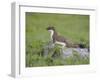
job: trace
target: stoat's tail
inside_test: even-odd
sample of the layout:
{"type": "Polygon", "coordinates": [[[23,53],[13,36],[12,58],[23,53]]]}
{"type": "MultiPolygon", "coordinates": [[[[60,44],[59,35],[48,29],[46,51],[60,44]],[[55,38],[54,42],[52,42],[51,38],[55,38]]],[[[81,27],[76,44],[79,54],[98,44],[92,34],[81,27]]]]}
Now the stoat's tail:
{"type": "Polygon", "coordinates": [[[85,44],[78,44],[79,46],[79,48],[86,48],[85,44]]]}
{"type": "Polygon", "coordinates": [[[89,51],[90,51],[90,47],[86,47],[86,45],[81,43],[79,44],[68,44],[67,42],[66,47],[69,48],[87,48],[88,50],[89,51]]]}
{"type": "Polygon", "coordinates": [[[85,48],[86,47],[85,44],[67,44],[66,47],[78,48],[85,48]]]}
{"type": "Polygon", "coordinates": [[[79,48],[86,48],[88,49],[88,52],[90,52],[90,47],[88,47],[90,46],[86,47],[85,44],[79,44],[79,48]]]}

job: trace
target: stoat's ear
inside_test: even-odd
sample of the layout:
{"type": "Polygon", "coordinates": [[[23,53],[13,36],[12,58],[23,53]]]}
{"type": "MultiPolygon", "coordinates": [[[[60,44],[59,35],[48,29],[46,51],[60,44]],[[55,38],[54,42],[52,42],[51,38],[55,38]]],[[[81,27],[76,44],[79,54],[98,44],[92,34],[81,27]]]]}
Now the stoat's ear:
{"type": "Polygon", "coordinates": [[[54,26],[49,25],[48,28],[45,29],[49,30],[55,30],[54,26]]]}
{"type": "Polygon", "coordinates": [[[50,28],[54,29],[54,26],[53,25],[49,25],[50,28]]]}
{"type": "Polygon", "coordinates": [[[54,26],[50,27],[54,30],[55,30],[54,26]]]}
{"type": "Polygon", "coordinates": [[[51,29],[55,30],[55,27],[53,26],[52,25],[51,29]]]}

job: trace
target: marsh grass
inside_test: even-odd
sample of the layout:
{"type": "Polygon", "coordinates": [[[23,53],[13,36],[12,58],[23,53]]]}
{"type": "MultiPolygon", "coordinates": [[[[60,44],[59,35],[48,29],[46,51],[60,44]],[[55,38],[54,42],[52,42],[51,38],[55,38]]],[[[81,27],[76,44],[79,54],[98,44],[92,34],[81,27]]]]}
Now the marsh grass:
{"type": "Polygon", "coordinates": [[[57,45],[53,48],[45,48],[49,43],[50,39],[50,35],[46,29],[50,23],[51,24],[54,25],[59,34],[62,35],[67,38],[71,40],[76,43],[83,43],[87,48],[89,45],[89,16],[87,15],[82,15],[66,14],[58,14],[36,13],[26,12],[26,44],[26,59],[25,57],[26,63],[26,67],[34,67],[45,66],[49,66],[66,65],[74,65],[85,64],[89,64],[89,57],[85,58],[80,57],[80,56],[77,52],[73,51],[73,56],[68,57],[66,58],[62,58],[62,52],[58,45],[57,45]]]}

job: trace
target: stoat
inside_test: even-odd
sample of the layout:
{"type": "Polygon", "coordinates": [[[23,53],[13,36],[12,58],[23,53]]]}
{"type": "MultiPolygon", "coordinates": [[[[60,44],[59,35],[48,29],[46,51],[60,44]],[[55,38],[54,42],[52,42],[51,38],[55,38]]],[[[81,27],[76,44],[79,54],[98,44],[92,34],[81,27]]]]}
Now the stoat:
{"type": "Polygon", "coordinates": [[[74,44],[70,41],[64,37],[59,35],[58,34],[53,26],[50,26],[46,29],[49,31],[51,35],[51,40],[52,40],[54,44],[58,44],[62,45],[62,48],[66,47],[71,48],[84,48],[84,45],[82,44],[74,44]]]}

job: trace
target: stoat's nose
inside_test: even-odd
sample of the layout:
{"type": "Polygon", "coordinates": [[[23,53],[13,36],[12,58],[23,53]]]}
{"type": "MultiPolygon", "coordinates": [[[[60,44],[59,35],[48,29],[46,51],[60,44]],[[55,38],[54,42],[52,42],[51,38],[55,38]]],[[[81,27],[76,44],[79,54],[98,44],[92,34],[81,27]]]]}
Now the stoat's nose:
{"type": "Polygon", "coordinates": [[[49,30],[47,27],[46,30],[49,30]]]}

